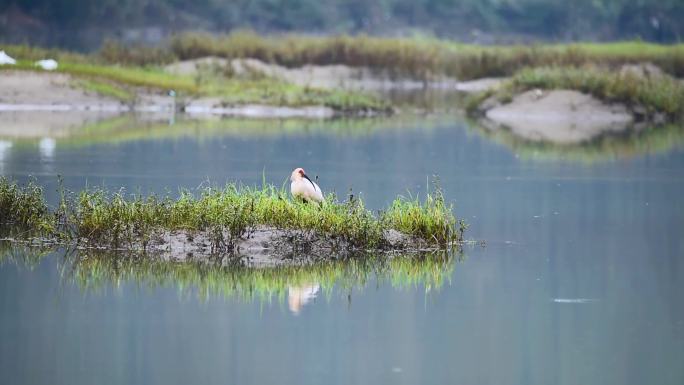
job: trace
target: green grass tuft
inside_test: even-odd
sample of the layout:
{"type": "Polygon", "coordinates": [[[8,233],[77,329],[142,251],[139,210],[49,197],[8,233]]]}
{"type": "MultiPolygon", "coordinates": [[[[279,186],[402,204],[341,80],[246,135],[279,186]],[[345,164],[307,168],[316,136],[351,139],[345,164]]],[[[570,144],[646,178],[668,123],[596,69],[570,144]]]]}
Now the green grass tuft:
{"type": "Polygon", "coordinates": [[[457,239],[461,239],[467,225],[462,221],[457,221],[452,212],[452,207],[446,204],[441,190],[437,189],[434,194],[428,194],[424,202],[420,202],[417,198],[409,200],[404,198],[397,198],[383,215],[382,220],[386,222],[386,227],[423,239],[427,239],[441,246],[445,246],[457,239]]]}
{"type": "Polygon", "coordinates": [[[306,204],[290,200],[287,191],[266,185],[261,189],[231,185],[221,188],[204,188],[195,193],[182,191],[179,198],[133,195],[128,197],[123,190],[112,194],[99,190],[84,190],[72,201],[64,197],[57,214],[51,216],[42,198],[42,191],[31,183],[25,190],[2,178],[0,185],[4,196],[2,210],[15,213],[6,222],[50,231],[49,237],[65,237],[70,234],[78,240],[86,240],[93,245],[114,248],[145,244],[162,231],[183,230],[208,234],[212,244],[212,250],[230,250],[237,240],[250,232],[257,226],[270,226],[279,229],[305,231],[327,240],[336,248],[359,250],[378,250],[390,247],[385,232],[396,230],[430,247],[447,248],[463,239],[464,223],[456,221],[450,206],[446,205],[440,191],[426,197],[424,202],[399,198],[385,211],[376,216],[366,208],[360,199],[352,199],[346,202],[339,202],[334,194],[330,194],[323,205],[306,204]],[[37,212],[29,211],[35,207],[37,212]]]}
{"type": "Polygon", "coordinates": [[[50,210],[44,200],[42,187],[38,186],[32,181],[25,186],[21,186],[14,182],[11,182],[4,177],[0,177],[0,227],[10,225],[23,230],[31,230],[52,232],[55,228],[53,223],[54,217],[50,214],[50,210]]]}
{"type": "Polygon", "coordinates": [[[76,86],[87,91],[93,92],[103,96],[111,97],[119,100],[123,102],[132,102],[135,98],[135,94],[124,87],[112,82],[93,79],[83,79],[75,82],[76,86]]]}

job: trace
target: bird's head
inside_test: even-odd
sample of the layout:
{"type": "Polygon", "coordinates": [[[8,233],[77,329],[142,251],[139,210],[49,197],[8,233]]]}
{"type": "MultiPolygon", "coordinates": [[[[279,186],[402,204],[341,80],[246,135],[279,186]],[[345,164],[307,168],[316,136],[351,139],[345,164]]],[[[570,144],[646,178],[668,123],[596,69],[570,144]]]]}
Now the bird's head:
{"type": "Polygon", "coordinates": [[[299,180],[300,180],[306,176],[305,172],[303,168],[297,168],[292,172],[290,180],[291,179],[292,182],[299,180]]]}

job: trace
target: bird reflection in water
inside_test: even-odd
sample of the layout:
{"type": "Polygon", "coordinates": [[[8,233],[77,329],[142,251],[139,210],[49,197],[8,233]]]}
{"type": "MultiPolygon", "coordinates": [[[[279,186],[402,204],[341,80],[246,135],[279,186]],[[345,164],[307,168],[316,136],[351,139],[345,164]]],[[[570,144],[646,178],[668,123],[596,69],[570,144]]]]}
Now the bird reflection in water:
{"type": "Polygon", "coordinates": [[[312,283],[299,286],[288,286],[288,306],[290,310],[293,314],[298,315],[303,307],[308,303],[316,298],[318,292],[320,287],[318,283],[312,283]]]}

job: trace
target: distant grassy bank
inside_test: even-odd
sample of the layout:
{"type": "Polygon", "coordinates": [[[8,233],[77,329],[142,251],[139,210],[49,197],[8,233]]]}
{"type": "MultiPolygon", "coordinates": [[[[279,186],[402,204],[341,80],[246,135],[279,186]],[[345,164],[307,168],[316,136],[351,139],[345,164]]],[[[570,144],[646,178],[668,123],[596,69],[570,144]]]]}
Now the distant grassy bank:
{"type": "Polygon", "coordinates": [[[81,87],[125,101],[134,100],[138,88],[148,88],[160,91],[176,90],[181,96],[218,98],[228,105],[253,103],[282,106],[324,105],[339,111],[391,111],[389,103],[364,93],[334,89],[318,89],[296,85],[264,76],[238,76],[223,67],[205,67],[195,75],[173,75],[163,70],[163,66],[181,60],[192,60],[211,56],[228,59],[251,58],[288,67],[335,64],[368,68],[390,78],[429,81],[447,77],[463,80],[491,77],[512,76],[516,88],[532,87],[549,88],[566,86],[577,87],[602,99],[643,103],[670,115],[679,114],[677,104],[681,105],[676,85],[663,82],[650,84],[629,80],[627,85],[618,84],[614,75],[624,64],[651,63],[671,77],[684,76],[684,45],[662,45],[639,42],[558,44],[521,46],[479,46],[462,44],[454,41],[422,38],[386,38],[363,36],[314,37],[297,35],[263,36],[248,32],[237,32],[226,35],[187,33],[177,35],[160,47],[128,47],[109,41],[98,51],[87,55],[23,46],[3,46],[9,54],[23,60],[19,67],[26,70],[34,68],[31,61],[52,56],[61,62],[59,70],[82,79],[81,87]],[[595,70],[584,73],[588,65],[595,70]]]}
{"type": "Polygon", "coordinates": [[[410,76],[421,79],[445,76],[466,80],[487,77],[509,76],[524,68],[530,67],[566,65],[579,66],[589,63],[614,67],[627,63],[650,62],[658,66],[666,72],[675,76],[684,76],[684,45],[661,45],[637,42],[560,44],[520,46],[485,46],[469,45],[447,40],[386,38],[362,36],[315,37],[295,35],[280,37],[261,36],[247,32],[238,32],[222,36],[193,33],[187,33],[173,37],[167,47],[152,52],[140,49],[126,49],[115,44],[105,45],[100,54],[105,61],[144,64],[176,59],[182,60],[208,56],[232,58],[250,57],[291,67],[301,66],[307,64],[343,64],[356,67],[363,66],[387,71],[398,76],[410,76]]]}
{"type": "Polygon", "coordinates": [[[23,46],[9,46],[3,47],[8,53],[31,60],[37,60],[48,56],[60,58],[70,62],[98,62],[102,64],[117,64],[131,66],[159,66],[177,61],[213,56],[228,58],[252,58],[289,67],[295,67],[311,64],[342,64],[354,67],[367,67],[388,72],[397,76],[409,76],[419,79],[427,79],[442,76],[454,77],[462,80],[513,75],[523,68],[547,66],[580,66],[588,64],[616,67],[626,63],[651,62],[673,76],[684,77],[684,44],[666,45],[637,42],[514,45],[510,46],[485,46],[464,44],[454,41],[429,38],[388,38],[364,36],[338,36],[318,37],[292,34],[288,35],[268,36],[243,31],[224,35],[217,35],[201,33],[185,33],[174,36],[164,45],[157,47],[127,47],[114,42],[106,42],[98,52],[87,55],[23,46]]]}
{"type": "Polygon", "coordinates": [[[30,57],[58,57],[59,67],[55,72],[67,74],[74,77],[74,86],[128,103],[133,103],[141,93],[153,93],[165,95],[173,89],[180,101],[205,97],[216,98],[224,105],[261,104],[265,105],[294,107],[311,106],[325,106],[339,112],[354,114],[363,111],[389,112],[389,105],[377,97],[365,93],[334,89],[322,89],[300,86],[269,78],[248,78],[227,76],[216,69],[208,68],[195,76],[170,74],[155,66],[140,66],[109,64],[100,61],[93,57],[23,47],[17,50],[7,47],[9,52],[21,59],[16,66],[0,66],[0,71],[16,70],[31,71],[38,71],[30,57]]]}
{"type": "Polygon", "coordinates": [[[322,206],[298,203],[290,200],[286,191],[269,186],[258,189],[229,185],[222,189],[206,188],[195,193],[183,191],[178,199],[152,196],[128,195],[123,192],[111,193],[99,190],[86,190],[73,197],[63,193],[57,209],[52,209],[45,203],[41,188],[31,183],[24,187],[0,177],[0,227],[34,232],[41,236],[64,241],[74,241],[94,247],[114,249],[143,249],[165,232],[181,231],[189,238],[204,236],[212,253],[233,253],[242,239],[247,238],[258,228],[268,226],[280,230],[293,230],[288,239],[299,238],[305,246],[310,239],[322,240],[330,249],[361,250],[409,249],[425,247],[445,249],[462,240],[465,224],[454,217],[450,205],[446,204],[439,189],[423,200],[398,198],[385,210],[376,215],[365,208],[363,202],[356,197],[340,203],[334,195],[329,195],[322,206]],[[391,241],[388,237],[393,230],[403,237],[399,243],[391,241]]]}

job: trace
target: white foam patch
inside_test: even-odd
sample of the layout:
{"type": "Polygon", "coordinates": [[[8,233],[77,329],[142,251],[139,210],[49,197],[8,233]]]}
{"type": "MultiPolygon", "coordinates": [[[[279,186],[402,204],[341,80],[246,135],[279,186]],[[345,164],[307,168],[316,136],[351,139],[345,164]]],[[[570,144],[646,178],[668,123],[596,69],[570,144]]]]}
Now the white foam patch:
{"type": "Polygon", "coordinates": [[[584,304],[589,303],[598,302],[598,299],[588,298],[555,298],[554,297],[553,302],[557,303],[568,304],[584,304]]]}

